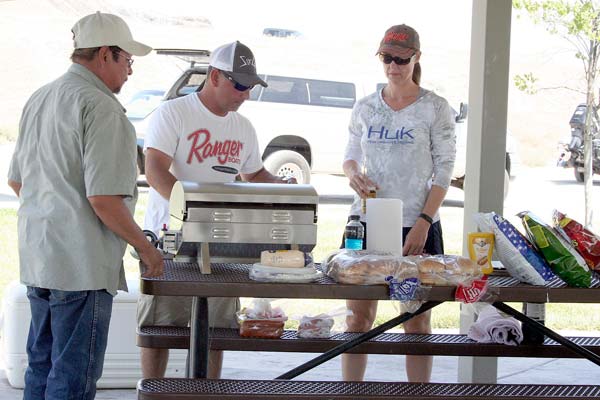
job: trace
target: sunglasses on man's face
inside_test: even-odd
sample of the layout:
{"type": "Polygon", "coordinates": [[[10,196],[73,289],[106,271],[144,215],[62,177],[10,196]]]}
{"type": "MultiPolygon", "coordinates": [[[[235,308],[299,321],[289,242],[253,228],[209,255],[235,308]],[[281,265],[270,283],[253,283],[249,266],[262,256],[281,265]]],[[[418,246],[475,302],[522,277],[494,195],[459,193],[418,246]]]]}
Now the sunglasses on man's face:
{"type": "Polygon", "coordinates": [[[244,92],[253,89],[255,85],[251,85],[249,86],[243,85],[234,80],[233,77],[226,73],[222,71],[222,73],[233,85],[235,89],[241,92],[244,92]]]}
{"type": "Polygon", "coordinates": [[[379,53],[379,57],[381,61],[385,64],[391,64],[393,60],[393,62],[398,65],[406,65],[410,63],[413,59],[417,53],[413,53],[409,58],[402,58],[397,56],[393,56],[388,54],[383,53],[379,53]]]}

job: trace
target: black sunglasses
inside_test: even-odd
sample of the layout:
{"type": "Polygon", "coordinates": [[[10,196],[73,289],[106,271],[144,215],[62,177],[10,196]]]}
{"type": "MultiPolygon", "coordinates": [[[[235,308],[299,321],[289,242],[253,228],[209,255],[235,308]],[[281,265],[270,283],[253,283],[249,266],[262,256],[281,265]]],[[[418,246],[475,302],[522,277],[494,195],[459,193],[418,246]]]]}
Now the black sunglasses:
{"type": "Polygon", "coordinates": [[[255,85],[251,85],[249,86],[243,85],[234,80],[233,77],[223,71],[221,71],[224,76],[232,83],[235,89],[241,92],[244,92],[253,89],[255,85]]]}
{"type": "Polygon", "coordinates": [[[379,53],[379,57],[381,61],[385,64],[391,64],[393,60],[393,62],[398,65],[406,65],[410,63],[413,59],[416,53],[414,53],[408,58],[403,58],[396,56],[395,57],[391,55],[383,53],[379,53]]]}

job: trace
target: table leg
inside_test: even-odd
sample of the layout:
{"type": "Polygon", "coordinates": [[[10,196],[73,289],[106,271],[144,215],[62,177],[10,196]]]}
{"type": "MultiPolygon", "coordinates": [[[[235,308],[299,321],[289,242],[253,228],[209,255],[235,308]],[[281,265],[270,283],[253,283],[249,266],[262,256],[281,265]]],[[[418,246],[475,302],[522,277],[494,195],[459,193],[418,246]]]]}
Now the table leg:
{"type": "Polygon", "coordinates": [[[491,304],[499,310],[512,316],[523,323],[528,325],[531,328],[549,337],[564,346],[570,349],[576,353],[598,365],[600,365],[600,356],[581,346],[576,344],[536,321],[530,318],[525,315],[502,302],[495,302],[491,304]]]}
{"type": "Polygon", "coordinates": [[[367,332],[363,333],[355,338],[333,348],[313,359],[279,376],[274,379],[292,379],[329,360],[364,342],[369,340],[402,323],[410,319],[415,316],[427,311],[442,303],[441,301],[428,301],[421,306],[418,310],[413,313],[405,313],[386,322],[367,332]]]}
{"type": "Polygon", "coordinates": [[[188,353],[188,368],[186,372],[186,378],[206,378],[208,371],[209,343],[208,308],[207,297],[193,297],[191,310],[190,327],[190,347],[188,353]]]}

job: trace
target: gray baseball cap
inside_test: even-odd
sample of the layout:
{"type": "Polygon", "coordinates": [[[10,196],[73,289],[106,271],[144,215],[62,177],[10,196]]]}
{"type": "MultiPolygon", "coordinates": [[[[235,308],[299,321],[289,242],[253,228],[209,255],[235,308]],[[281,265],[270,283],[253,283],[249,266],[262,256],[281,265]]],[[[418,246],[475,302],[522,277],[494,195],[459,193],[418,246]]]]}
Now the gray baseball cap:
{"type": "Polygon", "coordinates": [[[267,88],[267,84],[257,75],[254,55],[248,47],[238,41],[220,46],[211,53],[209,62],[210,66],[229,73],[235,81],[245,86],[251,86],[259,84],[267,88]]]}

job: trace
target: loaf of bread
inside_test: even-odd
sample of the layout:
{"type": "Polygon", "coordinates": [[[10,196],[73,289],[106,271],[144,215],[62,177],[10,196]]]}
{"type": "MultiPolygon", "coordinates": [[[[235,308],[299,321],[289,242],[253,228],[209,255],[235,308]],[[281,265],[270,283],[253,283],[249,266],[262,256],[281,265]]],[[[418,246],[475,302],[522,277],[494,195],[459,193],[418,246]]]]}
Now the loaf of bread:
{"type": "Polygon", "coordinates": [[[390,276],[400,279],[404,279],[411,276],[417,277],[417,272],[416,265],[409,260],[395,254],[391,253],[364,251],[352,251],[344,250],[331,257],[326,266],[327,275],[339,283],[363,285],[386,284],[386,278],[390,276]]]}
{"type": "Polygon", "coordinates": [[[482,275],[481,266],[468,258],[460,256],[448,255],[441,255],[437,256],[422,256],[410,257],[417,265],[419,273],[419,279],[423,285],[444,286],[454,286],[460,284],[467,284],[474,279],[478,278],[482,275]]]}

